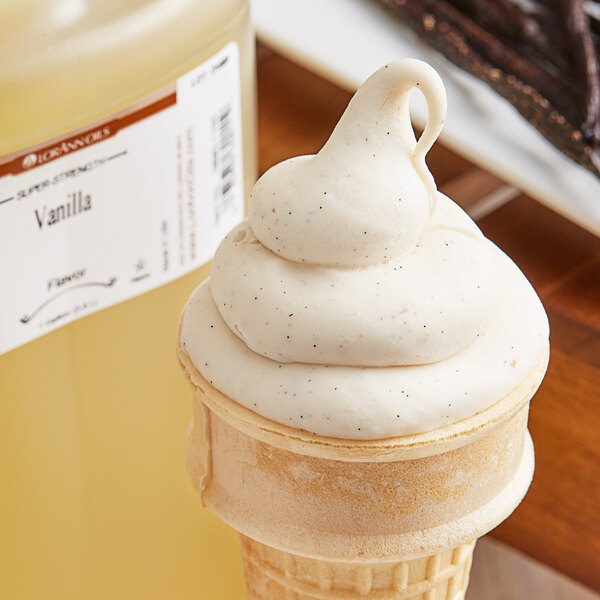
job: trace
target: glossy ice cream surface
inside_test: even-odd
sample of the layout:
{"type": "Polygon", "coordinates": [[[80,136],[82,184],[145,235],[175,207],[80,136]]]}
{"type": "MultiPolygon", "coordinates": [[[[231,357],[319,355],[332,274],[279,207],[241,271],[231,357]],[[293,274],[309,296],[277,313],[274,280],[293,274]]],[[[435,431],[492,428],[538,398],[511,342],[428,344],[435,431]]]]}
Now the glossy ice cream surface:
{"type": "Polygon", "coordinates": [[[445,90],[434,69],[416,59],[389,63],[370,77],[355,95],[326,145],[317,155],[293,158],[271,168],[257,183],[250,198],[249,217],[226,236],[214,257],[211,278],[194,292],[184,313],[181,342],[199,372],[222,392],[244,406],[276,422],[326,436],[353,439],[377,439],[428,431],[460,420],[484,410],[514,389],[545,357],[549,343],[546,314],[532,287],[510,259],[482,235],[476,225],[455,203],[437,191],[424,157],[440,132],[445,116],[445,90]],[[425,94],[429,109],[428,125],[417,143],[410,122],[408,96],[413,87],[425,94]]]}

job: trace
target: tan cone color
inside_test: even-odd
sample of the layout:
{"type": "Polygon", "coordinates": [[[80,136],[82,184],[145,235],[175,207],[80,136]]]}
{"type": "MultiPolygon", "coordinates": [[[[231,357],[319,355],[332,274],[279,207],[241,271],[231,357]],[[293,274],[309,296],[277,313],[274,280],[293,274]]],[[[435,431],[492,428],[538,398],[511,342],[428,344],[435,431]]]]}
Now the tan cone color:
{"type": "Polygon", "coordinates": [[[387,563],[348,563],[327,561],[301,557],[271,548],[242,535],[242,554],[247,580],[249,600],[331,600],[335,599],[352,600],[399,600],[403,599],[422,600],[462,600],[466,591],[475,543],[471,542],[453,550],[412,560],[387,563]]]}
{"type": "Polygon", "coordinates": [[[178,356],[194,390],[194,418],[188,434],[187,469],[202,501],[242,535],[249,598],[303,600],[308,598],[461,600],[464,596],[474,541],[506,518],[520,502],[530,484],[533,471],[533,447],[526,428],[529,402],[544,376],[548,356],[514,391],[483,412],[455,424],[426,433],[372,441],[329,438],[281,425],[250,411],[224,395],[203,378],[180,345],[178,356]]]}

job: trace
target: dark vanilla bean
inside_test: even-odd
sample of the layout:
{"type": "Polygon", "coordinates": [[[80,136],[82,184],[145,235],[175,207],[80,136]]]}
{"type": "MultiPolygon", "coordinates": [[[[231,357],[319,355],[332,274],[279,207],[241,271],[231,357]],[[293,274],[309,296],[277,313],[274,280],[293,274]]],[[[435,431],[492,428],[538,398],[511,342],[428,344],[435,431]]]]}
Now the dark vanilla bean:
{"type": "Polygon", "coordinates": [[[555,0],[533,3],[531,11],[508,0],[380,0],[394,13],[415,30],[418,35],[447,56],[451,61],[487,83],[511,102],[523,116],[564,153],[600,177],[600,164],[594,156],[594,149],[600,147],[600,82],[598,54],[599,37],[595,32],[599,22],[586,14],[583,0],[555,0]]]}
{"type": "Polygon", "coordinates": [[[585,118],[582,124],[582,131],[584,138],[595,144],[600,143],[600,75],[598,63],[598,57],[592,40],[589,19],[584,10],[583,0],[561,0],[567,26],[567,49],[580,79],[584,81],[583,90],[583,107],[585,118]]]}

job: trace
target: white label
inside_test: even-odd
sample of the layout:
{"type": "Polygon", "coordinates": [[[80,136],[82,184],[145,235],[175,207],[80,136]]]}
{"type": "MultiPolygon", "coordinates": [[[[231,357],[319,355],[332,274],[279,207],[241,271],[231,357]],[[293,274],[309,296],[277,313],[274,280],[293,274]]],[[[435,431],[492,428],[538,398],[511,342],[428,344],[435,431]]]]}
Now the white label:
{"type": "Polygon", "coordinates": [[[208,262],[221,238],[243,218],[242,139],[238,46],[232,42],[209,60],[177,80],[176,86],[109,118],[66,135],[0,159],[0,355],[74,320],[158,287],[208,262]]]}

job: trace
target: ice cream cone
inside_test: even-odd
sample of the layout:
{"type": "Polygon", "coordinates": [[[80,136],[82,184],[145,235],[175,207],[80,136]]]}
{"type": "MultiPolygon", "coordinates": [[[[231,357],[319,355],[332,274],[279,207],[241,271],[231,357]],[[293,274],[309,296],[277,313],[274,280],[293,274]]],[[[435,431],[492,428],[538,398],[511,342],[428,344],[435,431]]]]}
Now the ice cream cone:
{"type": "Polygon", "coordinates": [[[241,534],[250,598],[419,598],[452,600],[464,596],[474,541],[506,518],[520,502],[530,483],[533,471],[533,447],[526,427],[529,402],[544,376],[547,356],[518,387],[488,409],[463,421],[425,433],[381,440],[346,440],[324,437],[275,423],[237,404],[204,380],[180,345],[179,358],[194,390],[194,419],[188,435],[187,458],[188,470],[202,501],[241,534]]]}
{"type": "Polygon", "coordinates": [[[177,354],[194,390],[194,415],[187,446],[187,468],[202,501],[241,534],[250,598],[295,600],[345,598],[449,600],[464,598],[474,541],[505,519],[521,501],[531,482],[534,467],[533,446],[527,428],[529,402],[543,378],[548,360],[548,323],[540,301],[520,271],[452,201],[438,192],[424,157],[444,125],[446,96],[436,71],[418,60],[389,62],[370,77],[353,98],[325,146],[317,155],[286,160],[264,174],[253,190],[248,218],[225,237],[215,254],[211,280],[195,289],[182,316],[177,354]],[[415,140],[410,120],[408,94],[415,87],[424,94],[429,114],[423,134],[415,140]]]}

